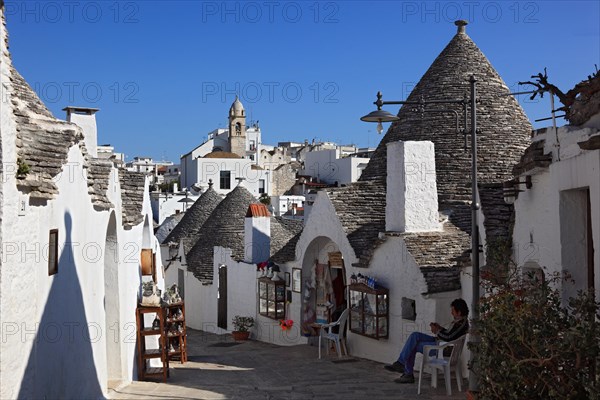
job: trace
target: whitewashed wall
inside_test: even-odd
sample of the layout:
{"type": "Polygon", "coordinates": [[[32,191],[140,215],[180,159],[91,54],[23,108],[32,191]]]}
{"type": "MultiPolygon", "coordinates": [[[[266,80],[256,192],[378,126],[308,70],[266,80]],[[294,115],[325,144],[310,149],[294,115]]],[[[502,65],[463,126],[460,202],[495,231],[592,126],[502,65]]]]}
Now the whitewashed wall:
{"type": "MultiPolygon", "coordinates": [[[[78,146],[73,146],[68,152],[68,165],[77,168],[63,168],[63,174],[55,179],[60,195],[44,205],[32,199],[23,216],[17,215],[17,200],[25,196],[17,192],[14,177],[9,177],[4,189],[3,236],[11,240],[3,240],[2,321],[12,331],[1,345],[2,398],[29,397],[43,397],[68,398],[97,397],[107,392],[108,380],[127,382],[135,378],[134,354],[136,345],[135,328],[135,312],[140,280],[139,256],[142,245],[142,224],[129,230],[121,228],[120,193],[116,170],[112,172],[108,194],[117,211],[98,212],[93,209],[82,168],[84,161],[78,146]],[[59,273],[48,277],[47,260],[47,249],[49,229],[59,229],[59,273]],[[111,234],[116,241],[107,243],[107,230],[113,212],[111,234]],[[118,308],[106,319],[105,303],[118,308]],[[108,370],[110,357],[111,375],[108,370]],[[46,371],[62,371],[51,374],[46,371]],[[112,269],[105,274],[106,268],[112,269]]],[[[151,215],[147,184],[143,210],[148,220],[151,215]]],[[[3,135],[3,150],[9,150],[9,142],[3,135]]]]}
{"type": "Polygon", "coordinates": [[[290,205],[294,203],[300,207],[304,207],[305,196],[299,195],[284,195],[280,196],[271,196],[271,204],[273,208],[273,214],[276,216],[280,216],[284,214],[293,207],[290,205]]]}
{"type": "MultiPolygon", "coordinates": [[[[186,198],[185,194],[175,193],[161,193],[159,194],[154,194],[151,199],[151,203],[153,211],[153,216],[159,225],[163,223],[166,218],[173,215],[177,212],[183,212],[190,208],[193,204],[193,202],[189,202],[185,203],[180,201],[186,198]]],[[[198,199],[200,196],[189,193],[187,198],[194,201],[198,199]]]]}
{"type": "MultiPolygon", "coordinates": [[[[333,251],[342,251],[348,283],[351,275],[360,273],[375,277],[381,285],[389,289],[390,315],[389,338],[377,340],[348,332],[347,339],[350,355],[370,359],[380,362],[389,363],[396,360],[405,341],[413,331],[421,331],[430,334],[429,323],[434,321],[444,325],[451,322],[450,305],[451,301],[462,296],[460,291],[428,295],[421,295],[427,290],[424,278],[414,260],[408,251],[401,237],[387,235],[386,240],[375,252],[368,269],[352,267],[357,260],[331,203],[325,191],[319,191],[297,246],[297,258],[302,267],[303,281],[311,275],[315,259],[324,264],[327,260],[327,253],[333,251]],[[402,297],[415,300],[417,319],[413,321],[402,319],[401,304],[402,297]]],[[[467,356],[463,356],[463,369],[465,368],[467,356]]]]}
{"type": "Polygon", "coordinates": [[[427,295],[421,294],[427,291],[425,280],[413,257],[408,251],[402,238],[398,237],[388,236],[385,241],[376,251],[367,270],[355,270],[376,278],[381,285],[389,289],[389,338],[376,340],[350,333],[348,339],[350,351],[354,356],[366,358],[381,362],[388,363],[396,361],[402,347],[410,334],[417,331],[432,335],[428,324],[435,321],[445,326],[453,321],[450,311],[450,303],[455,299],[461,297],[460,291],[449,292],[427,295]],[[416,320],[402,319],[401,304],[403,297],[416,301],[416,320]]]}
{"type": "Polygon", "coordinates": [[[259,180],[265,179],[265,190],[267,194],[271,194],[271,188],[270,179],[268,171],[253,169],[254,162],[249,159],[228,159],[206,158],[200,158],[193,161],[197,170],[196,182],[207,188],[210,178],[214,182],[213,188],[217,193],[225,195],[232,191],[238,184],[235,178],[244,178],[244,185],[254,196],[258,197],[259,180]],[[231,176],[230,189],[220,189],[220,171],[231,171],[231,176]]]}
{"type": "Polygon", "coordinates": [[[328,150],[312,151],[305,154],[305,168],[304,173],[320,179],[320,181],[331,184],[337,182],[340,184],[346,184],[357,181],[363,171],[359,167],[360,164],[368,164],[369,158],[349,157],[340,158],[340,149],[326,149],[328,150]]]}
{"type": "Polygon", "coordinates": [[[592,238],[595,250],[594,255],[596,297],[600,297],[600,253],[598,249],[600,242],[600,151],[582,151],[576,143],[585,140],[597,130],[588,128],[579,130],[572,127],[561,127],[556,134],[552,129],[544,135],[537,136],[534,140],[546,139],[544,153],[553,153],[553,161],[549,168],[538,172],[532,176],[533,188],[522,191],[515,202],[516,219],[513,237],[513,248],[515,261],[521,266],[527,263],[546,268],[548,272],[559,272],[568,268],[576,280],[575,285],[565,285],[565,295],[575,295],[576,290],[581,288],[587,266],[583,265],[578,266],[572,265],[570,256],[563,260],[563,243],[561,243],[561,224],[561,191],[589,188],[590,194],[592,229],[592,238]],[[558,146],[556,141],[558,136],[558,146]]]}
{"type": "MultiPolygon", "coordinates": [[[[56,199],[47,202],[30,198],[17,190],[15,171],[17,157],[16,140],[16,127],[13,120],[12,102],[3,100],[0,104],[0,127],[3,170],[1,196],[0,240],[2,248],[0,291],[0,315],[2,319],[2,340],[0,344],[0,398],[101,398],[107,394],[108,381],[127,382],[134,378],[136,370],[134,363],[135,341],[135,311],[140,280],[139,256],[142,245],[142,224],[126,231],[122,227],[121,194],[117,171],[112,169],[107,194],[115,206],[114,210],[98,212],[94,208],[89,194],[83,155],[77,144],[68,149],[66,165],[55,179],[59,194],[56,199]],[[48,277],[48,246],[50,229],[58,229],[58,273],[48,277]],[[23,211],[18,210],[21,202],[26,205],[23,211]]],[[[2,55],[0,74],[2,88],[9,88],[9,60],[6,56],[5,40],[0,40],[2,55]]],[[[152,219],[146,181],[143,212],[147,221],[152,219]]],[[[0,23],[1,37],[5,37],[4,26],[0,23]]],[[[152,230],[146,233],[152,239],[152,230]]]]}
{"type": "MultiPolygon", "coordinates": [[[[252,339],[280,345],[293,345],[306,343],[306,338],[301,336],[299,324],[300,319],[300,293],[292,293],[292,301],[288,306],[286,319],[293,319],[297,324],[289,331],[283,332],[279,326],[279,321],[258,315],[258,305],[257,282],[258,274],[256,264],[234,261],[231,257],[231,250],[220,247],[214,247],[214,279],[212,284],[202,285],[199,280],[194,277],[193,273],[185,271],[186,266],[183,266],[176,261],[166,271],[166,286],[178,281],[178,269],[184,270],[185,280],[186,324],[191,328],[219,334],[226,334],[234,330],[232,319],[237,315],[255,317],[255,326],[251,329],[252,339]],[[227,295],[228,302],[227,313],[228,329],[222,329],[217,326],[218,295],[218,270],[221,265],[226,265],[228,286],[227,295]]],[[[285,271],[291,274],[292,264],[281,264],[280,276],[284,278],[285,271]]]]}

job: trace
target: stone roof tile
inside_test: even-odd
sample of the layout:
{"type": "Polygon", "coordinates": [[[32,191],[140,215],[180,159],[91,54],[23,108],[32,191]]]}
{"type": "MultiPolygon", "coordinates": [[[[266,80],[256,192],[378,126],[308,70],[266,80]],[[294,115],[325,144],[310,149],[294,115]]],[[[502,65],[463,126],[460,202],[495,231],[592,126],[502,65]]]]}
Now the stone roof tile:
{"type": "Polygon", "coordinates": [[[374,251],[381,243],[378,239],[379,233],[385,231],[385,204],[386,200],[385,183],[381,180],[355,182],[345,187],[325,189],[333,205],[356,256],[359,260],[355,267],[367,267],[374,251]]]}
{"type": "Polygon", "coordinates": [[[89,167],[87,171],[88,191],[92,198],[92,203],[95,209],[99,211],[109,210],[109,209],[114,208],[114,205],[107,196],[107,192],[109,188],[110,177],[113,167],[113,163],[110,161],[102,159],[92,158],[89,162],[89,167]]]}
{"type": "Polygon", "coordinates": [[[59,191],[54,179],[62,172],[62,167],[66,164],[69,149],[83,139],[82,129],[76,125],[55,119],[39,98],[19,73],[10,65],[11,87],[8,91],[12,103],[17,132],[16,140],[18,163],[29,166],[29,172],[25,175],[17,176],[17,185],[19,190],[28,192],[31,197],[49,200],[55,198],[59,191]]]}
{"type": "Polygon", "coordinates": [[[122,224],[126,229],[137,225],[143,221],[144,217],[142,213],[146,177],[143,173],[128,171],[124,169],[119,169],[119,176],[121,189],[122,209],[122,224]]]}
{"type": "Polygon", "coordinates": [[[480,195],[481,209],[484,215],[483,221],[486,237],[486,242],[488,245],[499,240],[511,240],[512,236],[512,230],[514,223],[514,209],[513,205],[506,204],[504,200],[503,185],[499,183],[497,184],[484,184],[480,185],[479,194],[480,195]]]}
{"type": "Polygon", "coordinates": [[[214,210],[223,198],[213,189],[211,185],[187,210],[181,220],[169,234],[162,243],[174,242],[179,244],[180,240],[184,238],[184,252],[187,253],[195,243],[197,239],[198,232],[214,210]]]}
{"type": "Polygon", "coordinates": [[[552,161],[552,153],[544,153],[545,140],[537,140],[530,144],[522,153],[518,162],[513,167],[512,172],[515,176],[519,176],[528,172],[548,168],[552,161]]]}
{"type": "Polygon", "coordinates": [[[232,250],[232,256],[240,260],[244,258],[244,239],[245,217],[249,205],[257,202],[256,198],[243,186],[239,185],[228,194],[217,206],[209,217],[199,230],[196,242],[186,256],[188,270],[192,272],[197,279],[204,283],[213,282],[213,264],[214,246],[220,246],[232,250]]]}
{"type": "Polygon", "coordinates": [[[271,217],[271,243],[270,248],[271,260],[276,263],[283,263],[295,260],[296,256],[296,245],[303,229],[303,222],[298,220],[290,220],[279,217],[271,217]]]}

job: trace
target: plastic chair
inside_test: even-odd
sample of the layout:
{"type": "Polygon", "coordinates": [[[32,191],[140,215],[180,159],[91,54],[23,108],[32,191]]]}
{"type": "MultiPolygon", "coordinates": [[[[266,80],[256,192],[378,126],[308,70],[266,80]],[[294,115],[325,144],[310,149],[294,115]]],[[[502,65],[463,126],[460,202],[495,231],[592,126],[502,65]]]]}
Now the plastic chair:
{"type": "MultiPolygon", "coordinates": [[[[337,321],[332,323],[327,324],[323,324],[320,326],[319,339],[319,359],[321,359],[321,345],[322,339],[330,340],[335,342],[338,357],[341,357],[341,347],[343,346],[347,355],[347,350],[343,341],[343,337],[346,323],[349,313],[349,308],[346,308],[342,313],[337,321]],[[338,333],[333,333],[331,328],[335,326],[339,326],[338,333]]],[[[327,348],[327,354],[329,354],[329,345],[327,348]]]]}
{"type": "Polygon", "coordinates": [[[466,337],[466,334],[453,341],[449,342],[441,342],[437,345],[425,345],[423,348],[423,356],[421,360],[418,387],[418,394],[421,394],[421,381],[426,368],[429,368],[432,375],[432,387],[437,387],[437,369],[444,371],[445,382],[447,395],[452,395],[451,384],[451,370],[454,369],[456,376],[458,390],[462,392],[462,378],[460,365],[458,365],[466,337]],[[445,349],[452,346],[452,351],[449,357],[445,358],[443,354],[445,349]],[[434,351],[433,355],[430,353],[434,351]]]}

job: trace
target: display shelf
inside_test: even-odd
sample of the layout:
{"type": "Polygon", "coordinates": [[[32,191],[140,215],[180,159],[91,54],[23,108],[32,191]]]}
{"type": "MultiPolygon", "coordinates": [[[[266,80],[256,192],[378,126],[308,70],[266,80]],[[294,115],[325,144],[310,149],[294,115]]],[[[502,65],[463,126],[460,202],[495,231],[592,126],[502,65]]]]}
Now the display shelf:
{"type": "Polygon", "coordinates": [[[380,287],[376,288],[372,288],[364,284],[353,284],[349,286],[350,308],[350,331],[357,334],[377,339],[388,338],[389,334],[389,293],[388,289],[380,287]]]}
{"type": "Polygon", "coordinates": [[[183,301],[182,302],[169,304],[165,305],[166,315],[166,329],[168,356],[169,360],[176,360],[181,362],[182,364],[187,362],[187,338],[185,318],[185,305],[183,301]]]}

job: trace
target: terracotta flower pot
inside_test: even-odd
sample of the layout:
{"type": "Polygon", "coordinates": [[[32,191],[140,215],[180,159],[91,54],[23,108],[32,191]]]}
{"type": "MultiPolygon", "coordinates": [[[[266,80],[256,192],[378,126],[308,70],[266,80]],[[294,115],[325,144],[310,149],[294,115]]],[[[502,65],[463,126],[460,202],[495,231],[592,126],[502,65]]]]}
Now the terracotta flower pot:
{"type": "Polygon", "coordinates": [[[248,340],[250,333],[249,331],[241,332],[243,331],[233,331],[232,334],[234,340],[239,341],[243,341],[248,340]]]}
{"type": "Polygon", "coordinates": [[[467,390],[466,395],[466,399],[469,400],[477,400],[478,398],[478,392],[473,392],[469,390],[467,390]]]}

